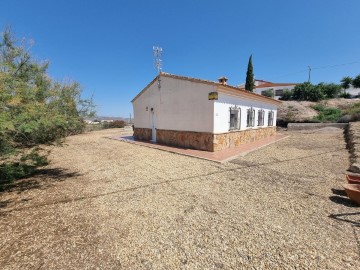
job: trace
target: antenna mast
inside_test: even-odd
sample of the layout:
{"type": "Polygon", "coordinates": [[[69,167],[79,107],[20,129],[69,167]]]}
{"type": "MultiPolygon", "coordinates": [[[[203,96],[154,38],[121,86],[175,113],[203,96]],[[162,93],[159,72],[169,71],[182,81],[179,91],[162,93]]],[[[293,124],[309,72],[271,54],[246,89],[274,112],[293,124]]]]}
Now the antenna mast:
{"type": "Polygon", "coordinates": [[[154,67],[157,71],[160,75],[160,73],[162,69],[162,48],[158,46],[153,46],[154,65],[154,67]]]}

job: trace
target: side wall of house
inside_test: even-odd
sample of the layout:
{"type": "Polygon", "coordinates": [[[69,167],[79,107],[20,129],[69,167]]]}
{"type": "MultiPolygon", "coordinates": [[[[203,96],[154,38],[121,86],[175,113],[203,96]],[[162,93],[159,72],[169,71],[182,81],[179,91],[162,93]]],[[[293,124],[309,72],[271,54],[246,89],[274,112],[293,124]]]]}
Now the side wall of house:
{"type": "MultiPolygon", "coordinates": [[[[255,129],[264,128],[268,127],[268,119],[269,111],[274,111],[273,127],[277,126],[276,125],[277,106],[263,102],[243,97],[237,97],[229,95],[223,93],[219,93],[219,97],[214,106],[214,133],[217,134],[222,133],[226,133],[230,132],[230,114],[230,108],[238,108],[240,111],[240,130],[248,130],[255,129]],[[255,109],[255,127],[247,127],[247,110],[251,108],[255,109]],[[265,111],[264,121],[264,125],[260,127],[258,125],[258,111],[261,109],[265,111]]],[[[231,132],[235,132],[236,130],[231,131],[231,132]]]]}
{"type": "Polygon", "coordinates": [[[198,132],[213,132],[213,122],[212,118],[213,112],[213,101],[208,100],[208,93],[216,90],[215,86],[208,85],[194,82],[176,79],[162,76],[160,81],[161,87],[159,91],[157,82],[153,83],[150,87],[133,102],[134,114],[134,126],[140,128],[152,128],[152,114],[155,114],[155,125],[156,129],[198,132]]]}

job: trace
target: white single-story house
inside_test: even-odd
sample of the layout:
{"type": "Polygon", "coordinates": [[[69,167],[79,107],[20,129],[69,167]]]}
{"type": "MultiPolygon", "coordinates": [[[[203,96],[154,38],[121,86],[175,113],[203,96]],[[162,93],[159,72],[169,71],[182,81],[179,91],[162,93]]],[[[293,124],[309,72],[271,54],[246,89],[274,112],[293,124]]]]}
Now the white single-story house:
{"type": "MultiPolygon", "coordinates": [[[[261,80],[255,79],[255,87],[254,92],[258,94],[263,94],[265,91],[272,90],[274,94],[274,99],[278,99],[277,100],[281,97],[282,97],[284,91],[287,90],[291,90],[298,84],[296,83],[277,83],[261,80]]],[[[242,84],[237,87],[245,88],[245,83],[242,84]]]]}
{"type": "Polygon", "coordinates": [[[281,102],[258,94],[249,92],[241,88],[227,85],[227,78],[223,77],[216,82],[180,76],[162,72],[152,80],[132,101],[134,112],[134,139],[151,141],[163,144],[209,151],[217,151],[272,136],[276,135],[276,124],[277,108],[281,102]]]}

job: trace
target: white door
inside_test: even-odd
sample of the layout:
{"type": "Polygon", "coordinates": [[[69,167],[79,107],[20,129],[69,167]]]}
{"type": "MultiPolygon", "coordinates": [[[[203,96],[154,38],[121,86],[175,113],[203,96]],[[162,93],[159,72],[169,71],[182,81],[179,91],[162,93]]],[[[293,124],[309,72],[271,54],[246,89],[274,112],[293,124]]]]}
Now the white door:
{"type": "Polygon", "coordinates": [[[156,142],[156,114],[155,116],[154,112],[152,112],[152,140],[150,141],[155,142],[156,142]]]}

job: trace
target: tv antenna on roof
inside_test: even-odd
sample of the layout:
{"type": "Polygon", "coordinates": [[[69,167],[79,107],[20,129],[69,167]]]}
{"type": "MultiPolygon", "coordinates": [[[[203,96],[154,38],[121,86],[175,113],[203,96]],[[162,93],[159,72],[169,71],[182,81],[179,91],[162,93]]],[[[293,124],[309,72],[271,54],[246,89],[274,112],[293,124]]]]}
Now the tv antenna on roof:
{"type": "Polygon", "coordinates": [[[156,72],[160,73],[162,69],[162,48],[158,46],[153,46],[154,65],[154,68],[158,71],[156,72]]]}

